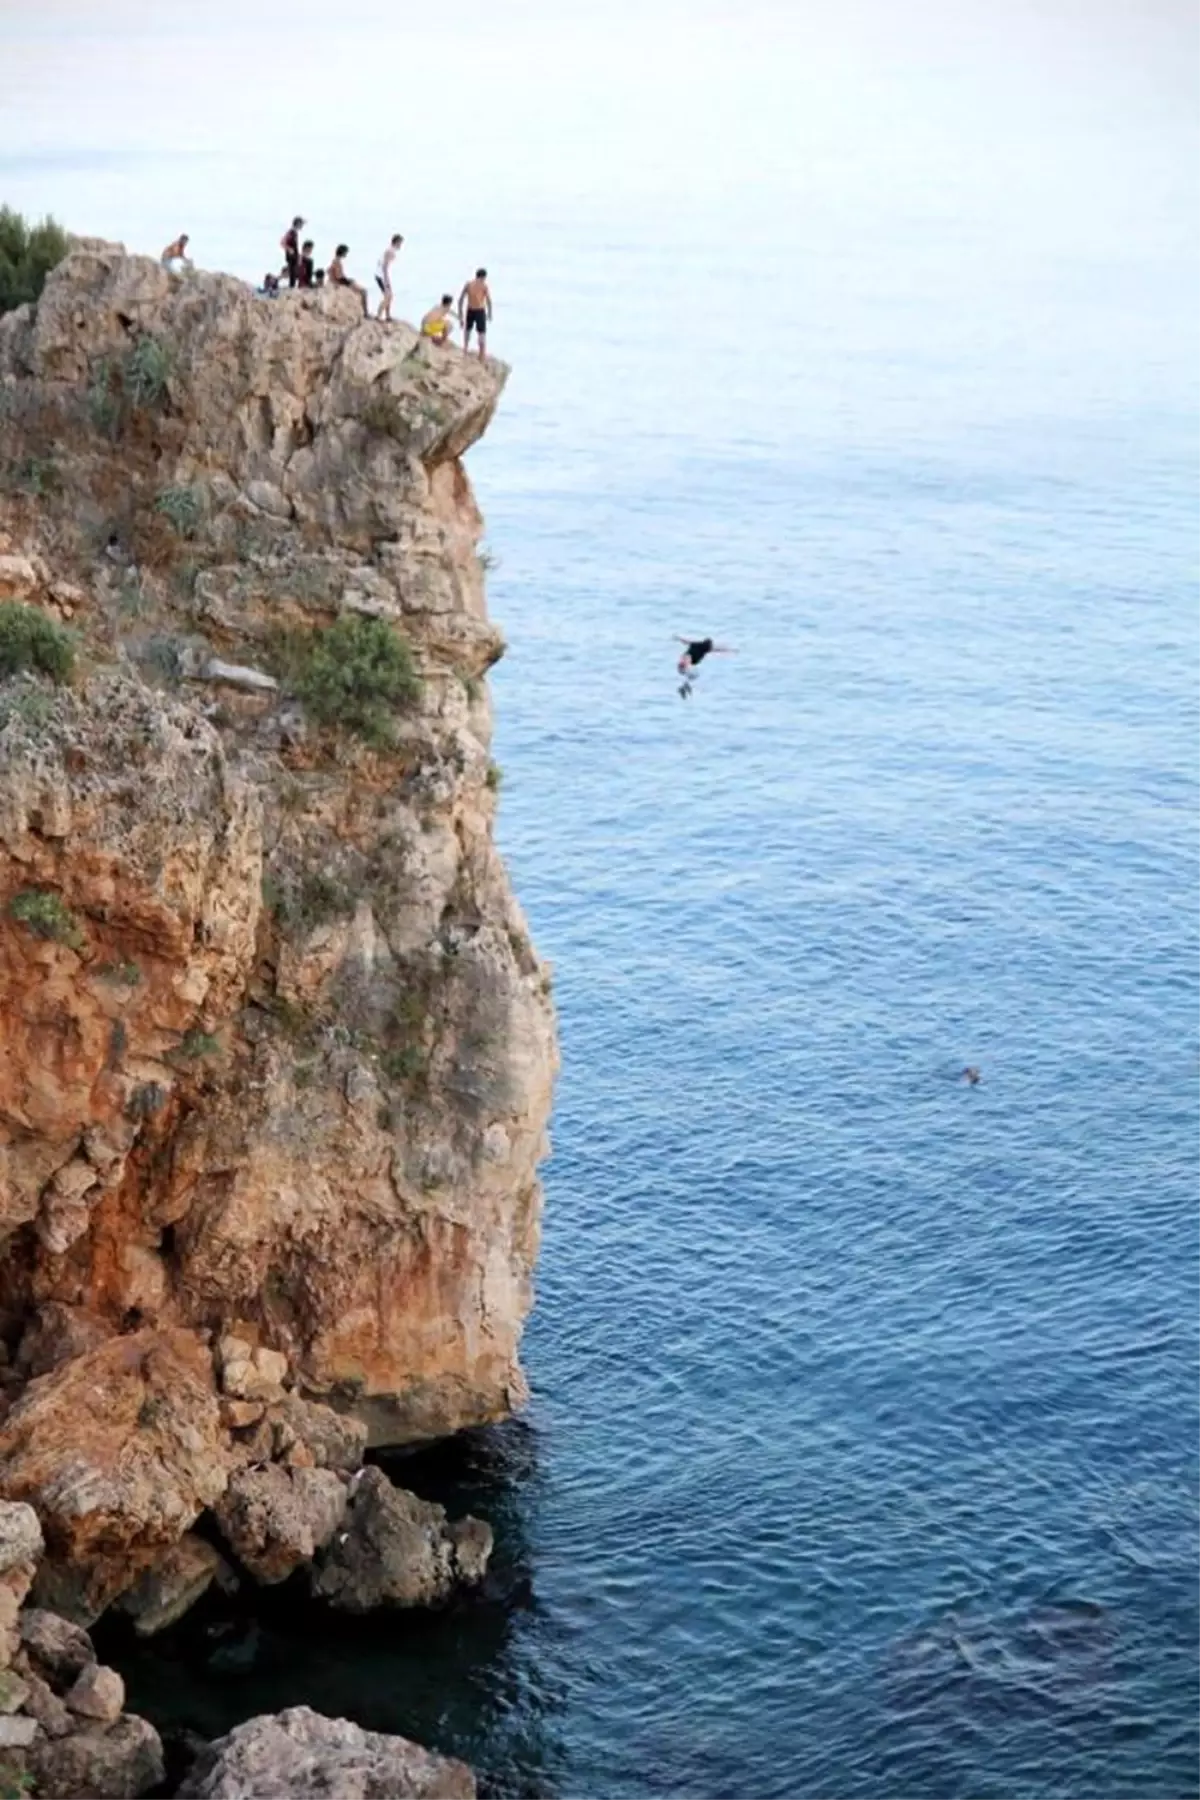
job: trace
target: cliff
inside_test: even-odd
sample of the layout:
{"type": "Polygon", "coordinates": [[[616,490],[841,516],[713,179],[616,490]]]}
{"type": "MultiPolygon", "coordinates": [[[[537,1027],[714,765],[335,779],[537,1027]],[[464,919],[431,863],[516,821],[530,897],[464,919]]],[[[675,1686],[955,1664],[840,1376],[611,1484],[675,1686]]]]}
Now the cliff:
{"type": "Polygon", "coordinates": [[[524,1392],[516,1354],[539,1237],[539,1183],[555,1058],[550,990],[492,841],[496,783],[485,672],[504,647],[485,610],[479,514],[460,458],[489,423],[508,371],[421,343],[411,327],[374,325],[345,291],[259,299],[231,277],[167,274],[158,264],[89,239],[53,273],[39,302],[0,320],[0,1331],[8,1355],[0,1492],[38,1510],[57,1600],[90,1619],[220,1499],[282,1389],[356,1416],[377,1444],[435,1435],[505,1415],[524,1392]]]}

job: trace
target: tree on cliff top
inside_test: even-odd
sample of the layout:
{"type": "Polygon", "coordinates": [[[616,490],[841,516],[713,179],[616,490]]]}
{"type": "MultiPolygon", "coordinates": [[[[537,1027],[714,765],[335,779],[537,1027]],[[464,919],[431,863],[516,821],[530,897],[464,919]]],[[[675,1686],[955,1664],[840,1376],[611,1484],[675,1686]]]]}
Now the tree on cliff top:
{"type": "Polygon", "coordinates": [[[57,222],[48,216],[38,224],[30,225],[22,215],[4,205],[0,210],[0,315],[37,299],[41,292],[48,274],[68,253],[68,235],[57,222]]]}

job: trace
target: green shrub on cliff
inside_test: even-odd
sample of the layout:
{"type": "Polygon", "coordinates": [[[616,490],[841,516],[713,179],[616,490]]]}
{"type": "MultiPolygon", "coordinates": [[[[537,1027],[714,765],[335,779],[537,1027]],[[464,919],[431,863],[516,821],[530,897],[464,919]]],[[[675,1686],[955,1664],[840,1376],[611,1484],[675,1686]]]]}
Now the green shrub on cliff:
{"type": "Polygon", "coordinates": [[[65,256],[69,247],[66,232],[50,217],[32,226],[18,213],[5,206],[0,208],[0,315],[37,299],[42,291],[47,275],[65,256]]]}
{"type": "Polygon", "coordinates": [[[74,644],[70,634],[40,609],[17,602],[0,602],[0,680],[28,669],[47,675],[63,683],[71,677],[74,660],[74,644]]]}
{"type": "Polygon", "coordinates": [[[408,643],[384,620],[354,615],[338,619],[331,627],[289,639],[285,657],[290,684],[312,718],[323,725],[342,727],[378,749],[394,743],[394,712],[413,706],[421,694],[421,684],[408,643]]]}
{"type": "Polygon", "coordinates": [[[189,539],[194,536],[204,516],[204,497],[202,491],[194,487],[176,486],[162,489],[156,498],[155,511],[167,518],[178,534],[189,539]]]}
{"type": "Polygon", "coordinates": [[[8,909],[11,918],[24,925],[35,937],[65,944],[78,951],[85,947],[85,940],[76,920],[59,896],[46,890],[27,889],[12,897],[8,909]]]}
{"type": "Polygon", "coordinates": [[[124,360],[122,375],[124,393],[132,405],[139,407],[161,407],[166,402],[173,358],[168,347],[149,333],[139,338],[124,360]]]}

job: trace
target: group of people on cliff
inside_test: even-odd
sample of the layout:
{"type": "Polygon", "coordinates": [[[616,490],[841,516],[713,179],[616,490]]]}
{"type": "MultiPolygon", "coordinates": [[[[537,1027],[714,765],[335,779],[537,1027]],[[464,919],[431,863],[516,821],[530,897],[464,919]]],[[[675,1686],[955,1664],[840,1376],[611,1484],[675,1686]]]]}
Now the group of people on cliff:
{"type": "MultiPolygon", "coordinates": [[[[300,237],[307,221],[297,214],[279,240],[284,259],[281,270],[266,272],[258,292],[264,298],[277,298],[285,284],[290,289],[346,288],[360,296],[365,317],[370,317],[370,299],[366,289],[350,277],[345,268],[350,246],[339,242],[326,269],[315,267],[314,239],[300,237]]],[[[485,268],[479,267],[463,286],[456,304],[448,292],[421,317],[420,335],[443,349],[451,343],[455,320],[463,333],[463,351],[469,353],[474,335],[480,360],[486,360],[488,327],[492,316],[492,299],[485,268]]],[[[381,294],[374,317],[382,323],[390,323],[393,298],[392,267],[405,238],[399,233],[393,233],[376,263],[375,282],[381,294]]],[[[160,260],[167,269],[191,269],[193,265],[188,253],[189,235],[184,232],[164,248],[160,260]]]]}

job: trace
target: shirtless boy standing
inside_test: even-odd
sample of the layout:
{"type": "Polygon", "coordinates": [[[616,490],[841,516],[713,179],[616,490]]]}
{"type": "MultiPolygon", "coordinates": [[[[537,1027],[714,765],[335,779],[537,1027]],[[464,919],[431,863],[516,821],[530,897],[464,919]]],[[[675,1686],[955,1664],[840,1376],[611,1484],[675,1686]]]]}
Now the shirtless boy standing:
{"type": "Polygon", "coordinates": [[[376,269],[375,279],[382,295],[378,308],[376,318],[382,321],[390,323],[393,294],[391,283],[391,268],[397,253],[404,241],[402,234],[397,233],[392,236],[389,244],[381,256],[376,269]]]}
{"type": "Polygon", "coordinates": [[[477,268],[474,278],[465,283],[458,300],[458,315],[460,326],[464,328],[463,353],[469,352],[472,332],[476,333],[478,341],[478,355],[481,360],[486,360],[486,339],[488,324],[492,316],[492,301],[487,281],[487,272],[485,268],[477,268]]]}

